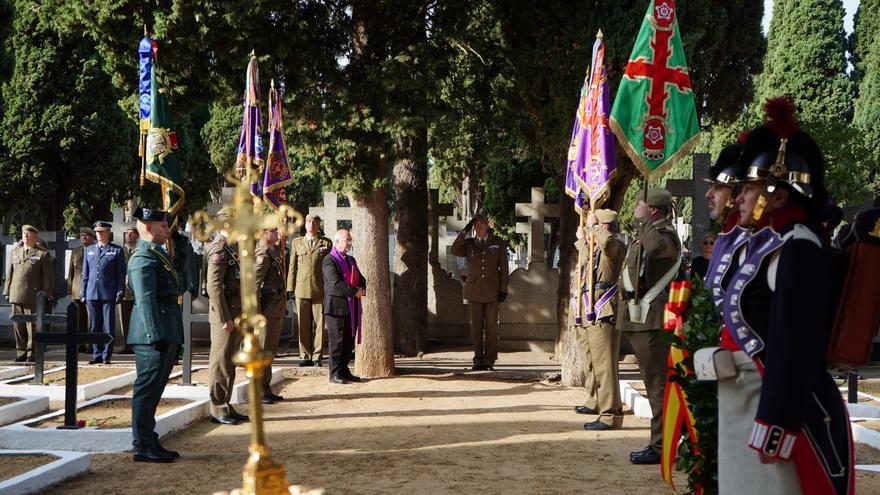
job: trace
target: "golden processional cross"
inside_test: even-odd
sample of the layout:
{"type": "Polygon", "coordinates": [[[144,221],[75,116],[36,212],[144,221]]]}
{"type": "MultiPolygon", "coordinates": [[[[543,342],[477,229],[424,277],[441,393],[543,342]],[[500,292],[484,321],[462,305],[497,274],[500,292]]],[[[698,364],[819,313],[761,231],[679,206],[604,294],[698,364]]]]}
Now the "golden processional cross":
{"type": "Polygon", "coordinates": [[[266,330],[267,318],[259,313],[258,296],[255,279],[255,245],[264,230],[277,227],[288,235],[292,235],[303,223],[303,216],[285,203],[274,213],[263,213],[263,201],[251,195],[247,182],[233,177],[227,177],[228,181],[236,185],[232,208],[234,212],[226,219],[211,219],[205,210],[197,211],[190,221],[195,237],[204,242],[209,241],[212,233],[223,231],[230,242],[237,244],[240,267],[240,286],[242,313],[235,320],[235,326],[243,335],[242,349],[235,355],[234,361],[246,369],[249,382],[248,396],[250,405],[251,442],[249,448],[249,457],[243,469],[243,488],[237,492],[243,495],[289,494],[289,484],[283,466],[273,461],[270,456],[270,450],[265,443],[263,423],[262,398],[263,377],[266,367],[271,363],[273,356],[261,348],[260,338],[266,330]]]}

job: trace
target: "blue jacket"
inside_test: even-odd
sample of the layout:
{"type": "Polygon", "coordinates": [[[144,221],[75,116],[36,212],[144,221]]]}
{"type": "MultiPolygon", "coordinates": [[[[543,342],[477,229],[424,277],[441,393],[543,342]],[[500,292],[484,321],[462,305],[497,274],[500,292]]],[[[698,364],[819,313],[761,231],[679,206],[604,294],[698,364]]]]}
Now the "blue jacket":
{"type": "Polygon", "coordinates": [[[88,301],[115,301],[118,293],[125,291],[126,262],[122,248],[118,245],[110,243],[102,249],[97,243],[85,249],[83,259],[81,293],[82,297],[88,301]]]}

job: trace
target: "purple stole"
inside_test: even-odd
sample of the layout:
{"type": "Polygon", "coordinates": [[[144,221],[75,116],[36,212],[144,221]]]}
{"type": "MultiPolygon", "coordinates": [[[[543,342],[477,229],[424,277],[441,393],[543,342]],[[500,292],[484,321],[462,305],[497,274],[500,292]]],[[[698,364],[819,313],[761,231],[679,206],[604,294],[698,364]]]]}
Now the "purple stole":
{"type": "MultiPolygon", "coordinates": [[[[360,281],[360,274],[355,259],[347,255],[343,255],[334,246],[330,254],[343,275],[343,279],[352,287],[359,287],[360,281]]],[[[361,344],[361,325],[362,309],[360,299],[354,296],[348,296],[347,301],[350,313],[352,336],[356,338],[356,343],[361,344]]]]}
{"type": "Polygon", "coordinates": [[[744,290],[756,277],[763,262],[766,258],[783,246],[787,240],[770,227],[765,227],[751,236],[747,246],[747,257],[729,284],[723,301],[722,318],[729,331],[730,335],[741,349],[752,359],[765,348],[765,341],[754,331],[742,317],[741,297],[744,290]]]}

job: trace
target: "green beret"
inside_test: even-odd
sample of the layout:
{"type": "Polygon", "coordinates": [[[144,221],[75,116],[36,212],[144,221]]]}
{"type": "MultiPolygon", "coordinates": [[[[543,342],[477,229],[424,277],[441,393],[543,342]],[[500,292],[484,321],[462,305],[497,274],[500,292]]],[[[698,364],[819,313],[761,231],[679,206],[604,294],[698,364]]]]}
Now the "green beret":
{"type": "Polygon", "coordinates": [[[28,224],[24,224],[26,225],[22,225],[22,231],[30,231],[36,234],[40,232],[33,226],[28,224]]]}
{"type": "Polygon", "coordinates": [[[92,237],[96,237],[95,233],[91,228],[87,227],[82,227],[78,230],[80,234],[86,234],[92,236],[92,237]]]}
{"type": "Polygon", "coordinates": [[[605,224],[609,224],[615,222],[618,218],[618,214],[616,211],[609,209],[598,209],[593,212],[599,222],[605,224]]]}
{"type": "Polygon", "coordinates": [[[646,202],[649,206],[654,207],[669,206],[672,201],[672,194],[668,190],[661,188],[650,188],[647,192],[647,198],[646,202]]]}

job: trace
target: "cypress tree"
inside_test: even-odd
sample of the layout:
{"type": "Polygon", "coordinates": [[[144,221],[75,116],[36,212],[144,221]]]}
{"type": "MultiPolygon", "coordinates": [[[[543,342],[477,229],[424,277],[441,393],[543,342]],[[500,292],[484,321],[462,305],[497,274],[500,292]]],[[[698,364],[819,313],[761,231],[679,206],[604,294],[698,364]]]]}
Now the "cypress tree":
{"type": "Polygon", "coordinates": [[[793,98],[800,110],[799,115],[804,123],[843,122],[851,115],[853,87],[847,75],[846,38],[843,26],[844,10],[841,0],[775,0],[763,73],[756,78],[755,113],[759,114],[763,103],[769,98],[785,95],[793,98]]]}
{"type": "Polygon", "coordinates": [[[868,168],[867,172],[875,198],[880,196],[880,149],[877,145],[880,140],[880,33],[880,0],[863,0],[859,8],[855,24],[854,38],[856,42],[854,49],[854,62],[861,78],[859,85],[859,95],[855,103],[854,122],[863,137],[866,151],[870,154],[867,158],[868,168]]]}

